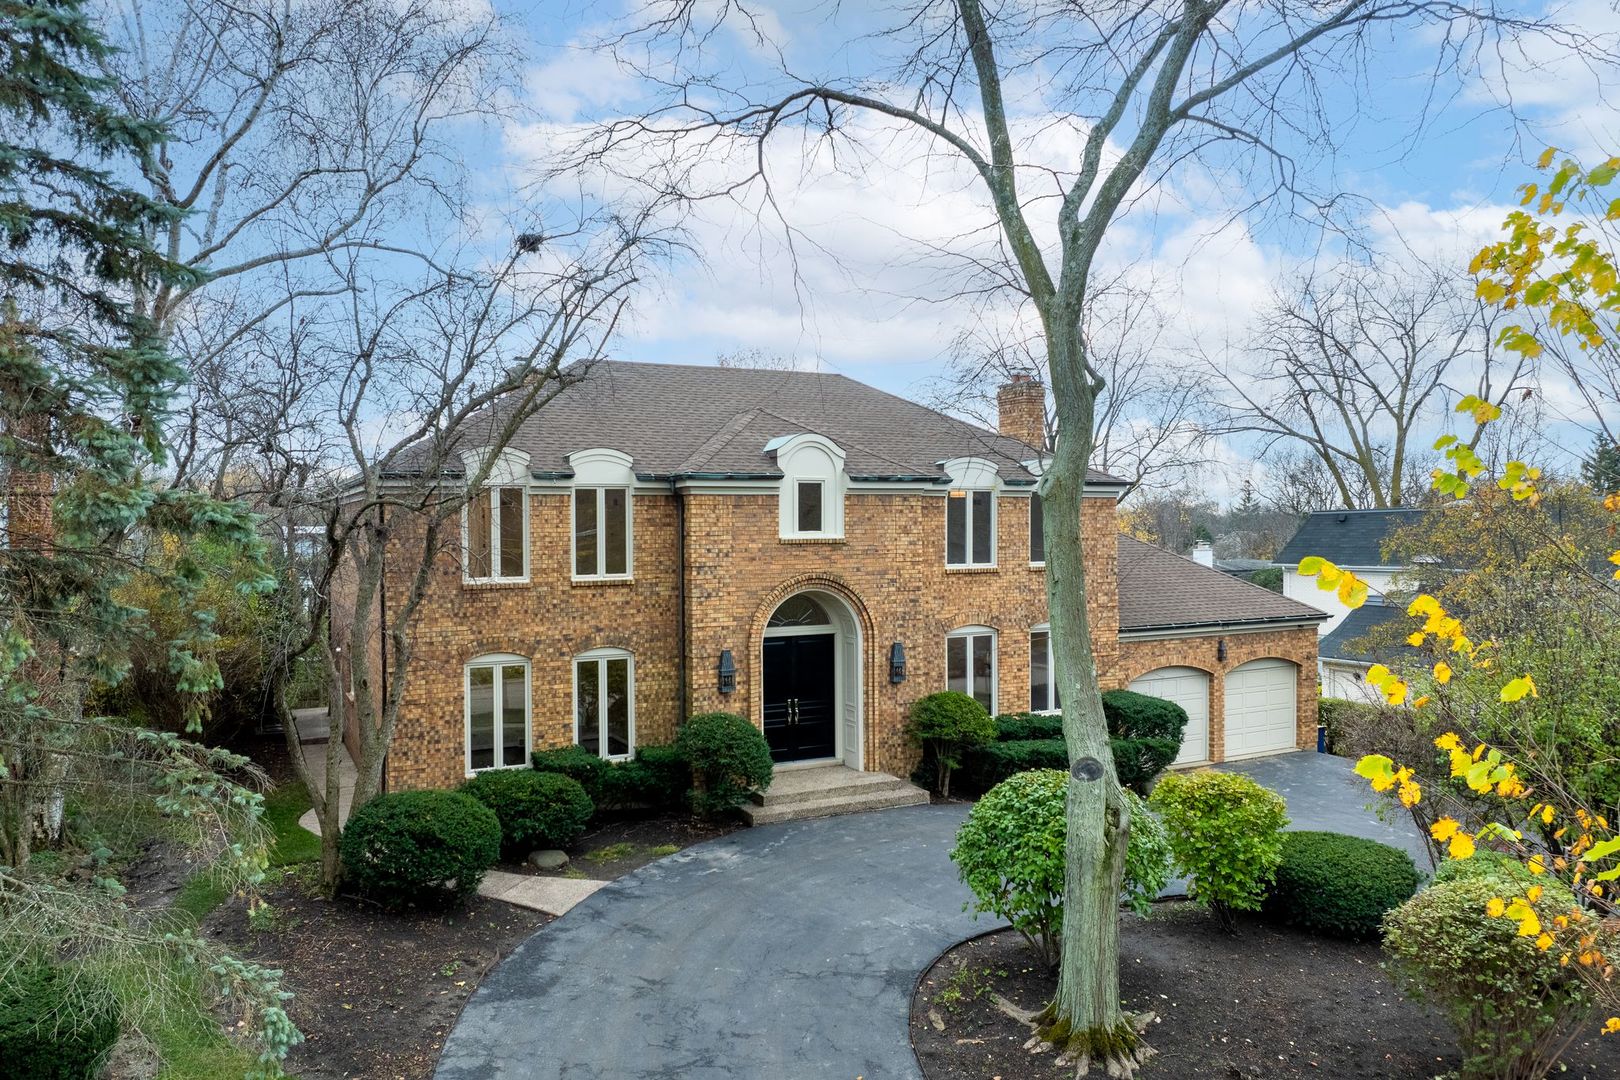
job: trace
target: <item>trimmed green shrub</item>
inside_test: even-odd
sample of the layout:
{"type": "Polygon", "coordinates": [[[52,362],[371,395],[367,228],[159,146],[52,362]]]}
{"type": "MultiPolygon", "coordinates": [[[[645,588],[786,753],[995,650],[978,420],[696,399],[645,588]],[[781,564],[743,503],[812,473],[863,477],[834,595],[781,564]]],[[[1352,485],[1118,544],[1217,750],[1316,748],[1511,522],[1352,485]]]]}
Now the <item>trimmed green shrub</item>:
{"type": "Polygon", "coordinates": [[[514,769],[483,772],[464,783],[460,789],[494,811],[501,824],[503,848],[507,853],[520,855],[536,848],[562,848],[576,840],[584,831],[595,811],[593,802],[579,782],[561,773],[514,769]]]}
{"type": "MultiPolygon", "coordinates": [[[[1574,964],[1560,965],[1560,949],[1539,950],[1533,937],[1520,936],[1516,920],[1490,916],[1485,909],[1490,900],[1523,894],[1512,879],[1488,873],[1471,873],[1426,888],[1387,916],[1384,925],[1386,966],[1408,997],[1442,1010],[1456,1031],[1463,1057],[1460,1076],[1469,1080],[1538,1080],[1553,1068],[1566,1037],[1589,1017],[1594,1003],[1574,964]]],[[[1567,890],[1553,882],[1534,905],[1544,926],[1574,902],[1567,890]]],[[[1613,940],[1601,944],[1607,951],[1613,940]]]]}
{"type": "Polygon", "coordinates": [[[948,797],[952,772],[961,764],[963,754],[970,749],[990,743],[996,738],[996,727],[988,712],[976,699],[957,691],[944,691],[924,696],[911,705],[907,734],[913,742],[924,750],[925,760],[933,762],[935,774],[932,789],[943,797],[948,797]]]}
{"type": "Polygon", "coordinates": [[[739,807],[753,791],[766,789],[772,780],[773,768],[769,747],[761,731],[743,717],[727,713],[707,713],[693,716],[681,727],[674,744],[675,750],[690,768],[696,783],[691,799],[693,811],[700,816],[718,816],[739,807]]]}
{"type": "Polygon", "coordinates": [[[537,752],[530,757],[535,770],[568,776],[580,783],[598,811],[619,810],[634,807],[664,809],[685,805],[691,786],[691,771],[673,746],[652,746],[639,748],[633,760],[618,763],[607,761],[579,746],[537,752]]]}
{"type": "Polygon", "coordinates": [[[1298,831],[1283,835],[1281,861],[1263,909],[1267,917],[1317,933],[1356,940],[1373,940],[1379,935],[1384,914],[1411,898],[1422,879],[1409,853],[1376,841],[1332,832],[1298,831]]]}
{"type": "Polygon", "coordinates": [[[531,754],[531,765],[535,771],[561,774],[578,782],[597,807],[607,806],[608,801],[606,797],[607,777],[614,767],[612,763],[578,745],[557,749],[536,751],[531,754]]]}
{"type": "Polygon", "coordinates": [[[1155,788],[1148,802],[1165,822],[1177,870],[1189,879],[1189,897],[1208,906],[1227,932],[1236,932],[1236,911],[1259,909],[1282,858],[1282,831],[1288,822],[1285,803],[1280,796],[1242,774],[1202,770],[1194,773],[1166,775],[1155,788]]]}
{"type": "Polygon", "coordinates": [[[1520,892],[1530,885],[1545,884],[1544,876],[1534,874],[1518,859],[1506,853],[1481,848],[1467,859],[1446,859],[1440,862],[1433,875],[1432,884],[1436,885],[1480,878],[1507,879],[1510,884],[1506,886],[1520,892]]]}
{"type": "Polygon", "coordinates": [[[957,782],[959,790],[969,793],[983,793],[1016,774],[1034,769],[1067,769],[1069,764],[1065,743],[1060,739],[1042,738],[989,743],[965,753],[957,782]]]}
{"type": "MultiPolygon", "coordinates": [[[[990,913],[1013,924],[1048,965],[1055,965],[1059,956],[1065,867],[1067,770],[1042,769],[1021,772],[997,785],[974,805],[958,834],[951,855],[960,877],[975,894],[974,913],[990,913]]],[[[1122,899],[1133,909],[1143,914],[1170,879],[1170,850],[1164,827],[1134,794],[1126,792],[1131,802],[1131,832],[1128,840],[1122,899]]]]}
{"type": "Polygon", "coordinates": [[[502,836],[501,823],[493,810],[463,792],[433,791],[406,791],[378,795],[354,810],[341,836],[340,852],[348,880],[359,893],[392,910],[408,906],[439,907],[464,900],[475,892],[480,881],[499,856],[502,836]]]}
{"type": "Polygon", "coordinates": [[[1127,847],[1123,885],[1126,904],[1139,915],[1145,915],[1169,882],[1173,855],[1166,826],[1148,808],[1145,800],[1127,790],[1127,796],[1131,805],[1131,826],[1127,847]]]}
{"type": "Polygon", "coordinates": [[[1057,770],[1033,770],[1019,773],[999,783],[975,803],[958,832],[951,855],[961,879],[974,894],[973,912],[991,914],[1010,923],[1030,944],[1048,966],[1055,966],[1059,958],[1064,882],[1065,806],[1068,772],[1057,770]]]}
{"type": "Polygon", "coordinates": [[[1101,695],[1116,771],[1122,784],[1145,796],[1149,785],[1175,758],[1180,751],[1188,715],[1182,707],[1165,699],[1126,690],[1109,690],[1101,695]]]}
{"type": "Polygon", "coordinates": [[[996,737],[998,741],[1019,741],[1039,739],[1063,739],[1062,715],[1021,712],[995,716],[996,737]]]}
{"type": "Polygon", "coordinates": [[[1366,740],[1356,740],[1357,728],[1362,728],[1379,717],[1379,708],[1371,703],[1331,697],[1321,697],[1318,704],[1319,722],[1326,727],[1326,748],[1329,753],[1353,756],[1354,748],[1366,740]]]}
{"type": "Polygon", "coordinates": [[[60,967],[38,962],[16,966],[0,978],[0,1063],[4,1063],[4,1075],[15,1080],[87,1080],[96,1076],[101,1062],[118,1037],[120,1028],[117,1014],[109,1004],[88,1001],[74,990],[75,975],[60,967]]]}

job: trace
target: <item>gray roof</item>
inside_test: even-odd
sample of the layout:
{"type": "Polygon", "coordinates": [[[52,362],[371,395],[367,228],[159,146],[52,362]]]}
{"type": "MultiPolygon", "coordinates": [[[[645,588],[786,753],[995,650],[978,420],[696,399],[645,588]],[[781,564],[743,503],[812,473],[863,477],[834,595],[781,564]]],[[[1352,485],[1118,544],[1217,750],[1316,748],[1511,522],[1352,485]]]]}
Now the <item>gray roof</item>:
{"type": "MultiPolygon", "coordinates": [[[[1030,446],[840,375],[828,373],[597,360],[589,366],[568,369],[582,379],[564,389],[524,424],[510,446],[530,455],[530,468],[538,477],[571,475],[566,456],[588,448],[611,448],[630,455],[637,474],[644,477],[772,478],[783,475],[764,445],[777,436],[816,432],[842,447],[851,478],[943,482],[942,461],[971,455],[992,460],[1004,482],[1032,485],[1036,477],[1021,464],[1039,456],[1030,446]]],[[[464,443],[478,446],[478,425],[492,423],[488,418],[471,421],[460,434],[464,443]]],[[[1123,486],[1125,482],[1096,470],[1088,471],[1088,483],[1123,486]]]]}
{"type": "Polygon", "coordinates": [[[1420,508],[1396,508],[1375,510],[1339,510],[1314,512],[1308,516],[1294,535],[1277,554],[1276,563],[1292,567],[1307,556],[1316,555],[1342,566],[1357,567],[1378,567],[1387,565],[1381,546],[1393,530],[1416,523],[1426,511],[1420,508]]]}
{"type": "Polygon", "coordinates": [[[1121,535],[1118,548],[1119,607],[1121,631],[1135,631],[1253,623],[1319,621],[1328,618],[1327,614],[1315,608],[1152,545],[1121,535]]]}
{"type": "Polygon", "coordinates": [[[1416,655],[1420,652],[1391,633],[1381,634],[1378,643],[1369,643],[1363,640],[1369,633],[1391,624],[1397,624],[1404,615],[1402,608],[1382,603],[1371,602],[1350,611],[1332,631],[1322,637],[1319,646],[1320,657],[1325,660],[1340,660],[1363,664],[1386,663],[1416,655]]]}

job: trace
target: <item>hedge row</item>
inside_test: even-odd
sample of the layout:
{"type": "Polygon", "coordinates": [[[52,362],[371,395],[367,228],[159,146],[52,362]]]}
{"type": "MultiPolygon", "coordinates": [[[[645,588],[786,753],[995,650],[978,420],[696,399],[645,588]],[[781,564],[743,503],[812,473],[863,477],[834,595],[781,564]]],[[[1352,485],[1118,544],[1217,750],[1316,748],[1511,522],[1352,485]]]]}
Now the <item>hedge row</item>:
{"type": "Polygon", "coordinates": [[[532,766],[537,771],[564,775],[579,783],[598,811],[633,808],[672,809],[686,805],[691,787],[691,770],[672,746],[654,746],[639,748],[634,759],[618,763],[607,761],[581,747],[576,746],[561,749],[537,751],[532,755],[532,766]]]}

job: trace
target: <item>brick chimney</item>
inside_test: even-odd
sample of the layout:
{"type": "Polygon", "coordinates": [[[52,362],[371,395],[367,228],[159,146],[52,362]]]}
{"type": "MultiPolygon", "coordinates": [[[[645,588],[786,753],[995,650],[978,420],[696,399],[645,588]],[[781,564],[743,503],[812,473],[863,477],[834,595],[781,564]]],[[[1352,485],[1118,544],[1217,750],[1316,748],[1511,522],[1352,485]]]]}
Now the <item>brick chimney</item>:
{"type": "Polygon", "coordinates": [[[1038,449],[1045,449],[1045,387],[1026,370],[1012,373],[1009,382],[997,390],[998,430],[1003,435],[1018,439],[1038,449]]]}

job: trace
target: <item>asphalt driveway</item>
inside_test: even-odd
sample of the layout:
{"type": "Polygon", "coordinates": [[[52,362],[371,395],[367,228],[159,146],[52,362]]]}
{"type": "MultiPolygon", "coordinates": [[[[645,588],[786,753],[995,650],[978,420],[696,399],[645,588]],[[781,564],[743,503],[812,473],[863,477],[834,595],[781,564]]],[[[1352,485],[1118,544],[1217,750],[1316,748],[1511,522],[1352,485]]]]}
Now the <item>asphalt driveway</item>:
{"type": "MultiPolygon", "coordinates": [[[[920,1079],[907,1032],[909,1001],[917,977],[946,947],[995,925],[962,912],[967,895],[947,857],[965,805],[905,808],[745,830],[686,850],[605,886],[521,946],[479,987],[448,1039],[436,1075],[441,1080],[508,1077],[529,1080],[810,1080],[814,1078],[920,1079]]],[[[1366,808],[1371,796],[1344,759],[1303,753],[1228,765],[1283,793],[1295,828],[1334,829],[1397,844],[1421,859],[1421,842],[1407,821],[1379,822],[1366,808]]]]}

